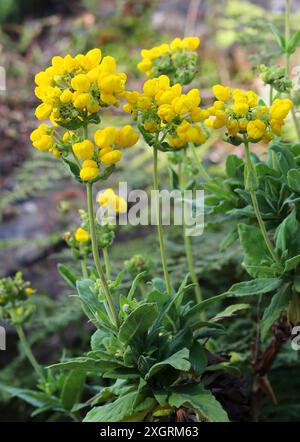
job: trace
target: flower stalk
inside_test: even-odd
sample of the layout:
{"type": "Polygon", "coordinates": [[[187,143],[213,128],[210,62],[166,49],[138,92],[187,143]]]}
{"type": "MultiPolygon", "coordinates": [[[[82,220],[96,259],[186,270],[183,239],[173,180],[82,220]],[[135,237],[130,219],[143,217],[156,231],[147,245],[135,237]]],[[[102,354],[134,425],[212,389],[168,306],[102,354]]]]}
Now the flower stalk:
{"type": "Polygon", "coordinates": [[[97,272],[101,282],[101,284],[105,297],[109,310],[110,314],[109,316],[113,318],[114,325],[118,326],[118,317],[109,288],[104,272],[103,272],[100,260],[95,226],[95,218],[93,206],[92,183],[89,182],[86,184],[87,194],[88,214],[89,218],[90,232],[92,247],[92,251],[95,264],[97,272]]]}
{"type": "Polygon", "coordinates": [[[156,191],[157,196],[156,201],[157,229],[160,247],[161,257],[162,263],[165,282],[168,295],[170,295],[172,290],[170,278],[167,263],[165,248],[163,233],[162,223],[161,216],[161,207],[159,194],[158,173],[158,152],[157,148],[153,148],[153,190],[156,191]]]}
{"type": "MultiPolygon", "coordinates": [[[[271,242],[268,235],[264,222],[261,215],[256,195],[254,188],[248,183],[246,179],[245,184],[246,190],[248,190],[250,194],[253,206],[259,226],[262,235],[270,254],[275,262],[281,266],[281,262],[275,251],[271,242]]],[[[250,181],[257,179],[254,165],[251,159],[248,141],[245,136],[244,141],[247,172],[248,177],[251,176],[250,181]]]]}

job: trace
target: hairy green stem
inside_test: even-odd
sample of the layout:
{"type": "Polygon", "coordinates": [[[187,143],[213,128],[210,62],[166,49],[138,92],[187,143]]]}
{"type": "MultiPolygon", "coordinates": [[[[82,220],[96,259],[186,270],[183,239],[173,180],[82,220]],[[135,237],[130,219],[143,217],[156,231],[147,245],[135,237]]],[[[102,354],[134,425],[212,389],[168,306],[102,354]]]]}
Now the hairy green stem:
{"type": "Polygon", "coordinates": [[[170,278],[168,270],[165,249],[162,224],[161,217],[161,207],[159,194],[158,175],[158,151],[155,147],[153,150],[154,167],[153,170],[153,190],[157,192],[156,199],[156,206],[157,224],[157,228],[160,247],[161,257],[164,275],[165,282],[166,284],[167,292],[170,296],[172,290],[170,278]]]}
{"type": "Polygon", "coordinates": [[[82,273],[84,278],[88,278],[88,275],[86,263],[84,259],[81,260],[81,265],[82,273]]]}
{"type": "Polygon", "coordinates": [[[113,318],[114,325],[118,326],[118,317],[108,285],[104,272],[103,272],[100,260],[96,234],[95,223],[95,218],[93,206],[92,185],[91,183],[87,183],[86,187],[87,189],[87,195],[88,211],[90,230],[92,249],[93,256],[97,272],[101,282],[101,284],[109,310],[112,315],[108,315],[113,318]]]}
{"type": "Polygon", "coordinates": [[[37,361],[34,356],[32,352],[29,344],[24,333],[23,329],[21,325],[16,325],[16,330],[18,335],[25,354],[30,362],[35,371],[40,378],[44,378],[44,374],[42,368],[37,361]]]}
{"type": "MultiPolygon", "coordinates": [[[[256,216],[262,236],[268,249],[270,254],[276,263],[277,262],[281,266],[281,262],[275,251],[271,242],[268,235],[264,222],[261,215],[256,195],[255,191],[251,190],[249,192],[251,197],[252,203],[256,216]]],[[[254,171],[255,169],[251,159],[248,140],[244,140],[246,159],[246,163],[249,171],[254,171]]]]}

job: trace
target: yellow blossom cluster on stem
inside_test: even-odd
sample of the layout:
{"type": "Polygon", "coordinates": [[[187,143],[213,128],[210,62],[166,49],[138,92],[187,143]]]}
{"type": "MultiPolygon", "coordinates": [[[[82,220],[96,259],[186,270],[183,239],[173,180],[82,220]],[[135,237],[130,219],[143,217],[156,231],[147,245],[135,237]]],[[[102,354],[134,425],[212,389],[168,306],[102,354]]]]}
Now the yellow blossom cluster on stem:
{"type": "Polygon", "coordinates": [[[280,136],[284,121],[293,105],[292,101],[288,99],[276,99],[270,107],[260,103],[259,99],[256,93],[252,91],[245,92],[238,89],[231,89],[229,86],[217,85],[213,86],[213,90],[216,100],[213,105],[208,109],[209,117],[206,121],[206,126],[217,129],[226,127],[227,131],[229,137],[235,137],[239,135],[246,136],[251,142],[256,142],[261,140],[267,144],[273,139],[274,135],[280,136]]]}
{"type": "Polygon", "coordinates": [[[94,140],[90,140],[88,136],[88,125],[100,123],[99,110],[110,105],[118,105],[125,92],[126,74],[117,72],[115,58],[108,56],[102,58],[100,49],[95,48],[85,55],[79,54],[74,57],[67,55],[63,57],[53,57],[51,66],[35,76],[36,87],[35,92],[37,96],[42,102],[36,109],[36,117],[40,120],[50,120],[51,124],[41,123],[30,135],[33,146],[38,150],[52,152],[56,157],[60,157],[67,163],[75,177],[85,182],[96,180],[103,168],[116,164],[122,157],[121,149],[133,146],[138,141],[138,134],[131,126],[127,125],[121,128],[109,127],[96,132],[94,140]],[[60,133],[59,126],[65,129],[64,133],[60,133]]]}
{"type": "Polygon", "coordinates": [[[141,54],[142,60],[138,64],[138,69],[142,72],[147,73],[145,74],[152,77],[152,72],[151,70],[155,64],[161,57],[168,56],[174,59],[178,56],[178,53],[184,51],[191,52],[195,51],[198,47],[200,43],[199,37],[192,36],[194,37],[186,37],[182,39],[176,38],[169,44],[165,43],[154,47],[150,49],[142,49],[141,54]]]}
{"type": "Polygon", "coordinates": [[[126,73],[117,73],[117,68],[115,59],[110,56],[102,57],[100,49],[96,48],[89,51],[86,55],[79,54],[74,57],[68,54],[64,57],[57,56],[53,57],[51,66],[40,72],[35,77],[36,86],[35,94],[42,102],[36,109],[35,114],[38,120],[46,120],[50,119],[54,125],[64,122],[79,120],[84,120],[87,116],[97,113],[101,107],[105,107],[108,105],[117,105],[125,89],[126,77],[126,73]]]}
{"type": "Polygon", "coordinates": [[[164,141],[174,148],[181,148],[192,142],[197,145],[202,144],[206,139],[205,133],[197,123],[201,122],[207,119],[209,115],[207,111],[199,107],[201,101],[199,89],[192,89],[186,94],[182,94],[182,87],[179,83],[171,86],[169,78],[165,75],[160,76],[146,81],[143,86],[143,94],[137,91],[127,92],[123,95],[128,103],[123,106],[124,110],[132,114],[134,119],[136,119],[144,132],[151,134],[162,134],[164,141]]]}

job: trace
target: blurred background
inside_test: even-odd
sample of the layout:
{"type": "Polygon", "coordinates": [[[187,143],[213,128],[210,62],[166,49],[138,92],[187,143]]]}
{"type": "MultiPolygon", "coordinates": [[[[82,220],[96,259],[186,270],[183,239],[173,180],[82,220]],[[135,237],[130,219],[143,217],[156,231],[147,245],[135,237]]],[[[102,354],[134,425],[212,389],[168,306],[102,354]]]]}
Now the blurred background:
{"type": "MultiPolygon", "coordinates": [[[[89,347],[89,327],[75,298],[57,272],[57,263],[73,261],[63,239],[64,232],[73,228],[79,223],[78,208],[85,208],[85,196],[82,187],[71,178],[61,162],[32,148],[28,135],[38,125],[33,114],[37,101],[34,95],[34,75],[47,66],[54,55],[76,54],[99,46],[104,55],[113,54],[117,60],[119,70],[128,73],[128,89],[140,88],[144,79],[135,66],[140,60],[140,50],[183,36],[198,35],[201,39],[199,50],[199,74],[194,81],[194,86],[201,88],[203,103],[209,105],[212,98],[210,88],[216,82],[242,88],[252,88],[262,96],[267,98],[268,92],[258,78],[257,67],[261,64],[282,64],[276,42],[268,24],[273,22],[282,30],[284,21],[284,0],[255,1],[233,0],[138,0],[0,0],[0,65],[6,71],[6,90],[0,90],[0,277],[14,275],[19,268],[37,291],[38,311],[28,334],[38,359],[45,364],[56,361],[64,348],[71,354],[77,354],[89,347]]],[[[240,251],[233,247],[222,253],[218,247],[226,232],[214,228],[195,240],[195,255],[200,281],[207,295],[220,293],[233,283],[242,280],[240,251]]],[[[292,386],[286,382],[300,367],[294,352],[286,349],[278,359],[270,376],[281,404],[276,407],[267,401],[263,410],[265,420],[300,420],[299,396],[300,380],[292,386]]],[[[159,254],[151,228],[125,226],[119,229],[111,254],[115,274],[121,269],[125,260],[136,254],[144,254],[155,272],[159,272],[159,254]]],[[[107,185],[117,189],[118,180],[127,181],[130,188],[147,188],[151,183],[151,153],[141,142],[127,154],[117,173],[107,185]]],[[[14,332],[8,328],[7,351],[0,353],[0,382],[24,387],[33,385],[32,372],[18,346],[14,332]]],[[[232,147],[215,138],[201,148],[201,155],[211,173],[222,176],[224,159],[232,147]]],[[[180,280],[187,270],[182,245],[174,230],[168,234],[169,263],[175,280],[180,280]]],[[[231,338],[222,347],[223,351],[247,352],[246,343],[253,328],[250,317],[241,320],[230,333],[231,338]]],[[[32,409],[17,399],[9,400],[4,394],[0,399],[0,420],[27,420],[32,409]]],[[[120,109],[104,113],[103,124],[127,124],[129,117],[120,109]]],[[[292,2],[292,26],[295,30],[300,18],[299,1],[292,2]]],[[[168,185],[167,159],[161,156],[160,167],[162,179],[168,185]]],[[[293,129],[287,126],[287,138],[293,138],[293,129]]],[[[299,51],[291,63],[296,67],[299,61],[299,51]]],[[[244,372],[250,369],[245,361],[244,372]]]]}

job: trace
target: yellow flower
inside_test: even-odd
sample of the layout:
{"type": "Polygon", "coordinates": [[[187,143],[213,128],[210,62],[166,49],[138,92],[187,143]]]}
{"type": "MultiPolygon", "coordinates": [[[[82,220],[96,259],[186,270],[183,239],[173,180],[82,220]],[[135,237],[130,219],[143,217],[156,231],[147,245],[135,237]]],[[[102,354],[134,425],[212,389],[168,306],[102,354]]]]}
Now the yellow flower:
{"type": "Polygon", "coordinates": [[[191,118],[193,122],[200,122],[205,120],[209,117],[209,113],[207,110],[199,108],[200,107],[196,107],[192,109],[191,110],[191,118]]]}
{"type": "Polygon", "coordinates": [[[163,104],[159,106],[157,113],[158,117],[163,121],[170,122],[175,118],[176,114],[173,108],[174,107],[169,104],[163,104]]]}
{"type": "Polygon", "coordinates": [[[101,162],[105,165],[111,165],[115,164],[121,160],[122,154],[119,150],[112,150],[112,151],[105,154],[101,156],[101,162]]]}
{"type": "Polygon", "coordinates": [[[114,141],[115,145],[119,147],[126,148],[133,146],[138,141],[139,137],[138,133],[129,125],[125,125],[125,126],[118,130],[117,131],[115,135],[115,139],[114,141]]]}
{"type": "Polygon", "coordinates": [[[80,93],[79,96],[78,94],[74,100],[74,105],[76,108],[81,110],[85,108],[87,105],[89,101],[89,94],[87,93],[80,93]]]}
{"type": "Polygon", "coordinates": [[[247,126],[247,133],[249,137],[249,138],[256,139],[257,139],[261,138],[264,134],[266,129],[266,126],[264,122],[258,119],[252,121],[250,121],[247,126]]]}
{"type": "Polygon", "coordinates": [[[46,151],[50,150],[53,145],[53,137],[50,135],[45,135],[47,134],[43,135],[37,140],[32,143],[35,148],[42,151],[46,151]]]}
{"type": "Polygon", "coordinates": [[[114,74],[116,70],[116,62],[113,56],[105,56],[102,60],[101,65],[100,65],[102,70],[110,74],[114,74]]]}
{"type": "Polygon", "coordinates": [[[95,179],[98,175],[99,171],[98,166],[96,162],[92,160],[85,160],[82,165],[82,168],[80,172],[80,176],[83,181],[87,181],[95,179]]]}
{"type": "Polygon", "coordinates": [[[99,48],[95,48],[87,52],[86,57],[89,60],[90,64],[90,69],[94,68],[94,67],[98,66],[101,60],[101,55],[102,57],[101,51],[99,48]]]}
{"type": "Polygon", "coordinates": [[[35,83],[39,86],[44,87],[51,86],[51,85],[53,82],[53,76],[48,73],[44,72],[46,71],[42,71],[35,75],[35,83]]]}
{"type": "Polygon", "coordinates": [[[238,135],[237,134],[239,130],[239,125],[237,120],[231,120],[226,124],[227,130],[228,128],[228,133],[232,136],[238,135]]]}
{"type": "Polygon", "coordinates": [[[247,114],[249,110],[249,105],[246,103],[242,101],[236,101],[233,106],[233,110],[235,114],[239,116],[243,116],[247,114]]]}
{"type": "Polygon", "coordinates": [[[248,91],[246,94],[248,102],[248,104],[250,108],[257,107],[258,105],[258,97],[256,93],[252,91],[248,91]]]}
{"type": "Polygon", "coordinates": [[[183,47],[182,40],[179,38],[175,38],[170,44],[170,49],[171,47],[172,51],[176,51],[182,49],[183,47]]]}
{"type": "Polygon", "coordinates": [[[77,74],[71,81],[71,85],[74,90],[82,93],[87,92],[89,91],[90,87],[90,81],[87,75],[81,74],[77,74]]]}
{"type": "Polygon", "coordinates": [[[53,108],[52,105],[46,103],[42,103],[37,107],[35,111],[35,115],[38,120],[47,120],[49,117],[51,113],[53,108]]]}
{"type": "Polygon", "coordinates": [[[42,151],[46,151],[50,150],[53,146],[54,140],[52,135],[52,131],[51,127],[45,124],[40,124],[38,128],[32,131],[30,135],[30,138],[34,147],[42,151]]]}
{"type": "Polygon", "coordinates": [[[165,75],[162,75],[157,78],[154,78],[149,80],[144,83],[143,88],[144,94],[149,97],[153,97],[161,90],[165,90],[169,88],[170,86],[170,82],[169,78],[165,75]]]}
{"type": "Polygon", "coordinates": [[[83,243],[88,242],[90,238],[89,234],[86,230],[82,228],[78,228],[75,233],[75,238],[77,242],[83,243]]]}
{"type": "Polygon", "coordinates": [[[139,62],[137,66],[140,71],[145,73],[149,71],[152,67],[152,62],[149,58],[145,58],[140,62],[139,62]]]}
{"type": "Polygon", "coordinates": [[[186,133],[187,141],[191,142],[197,145],[203,144],[206,140],[206,136],[205,135],[199,126],[191,126],[187,131],[186,133]]]}
{"type": "Polygon", "coordinates": [[[183,48],[189,50],[189,51],[193,51],[197,49],[200,44],[200,40],[199,37],[195,37],[196,36],[192,37],[186,37],[182,40],[182,44],[181,42],[183,48]]]}
{"type": "Polygon", "coordinates": [[[60,96],[60,101],[63,103],[70,103],[72,100],[73,95],[72,93],[69,89],[65,89],[67,90],[64,90],[62,94],[60,96]]]}
{"type": "Polygon", "coordinates": [[[110,95],[119,94],[121,94],[124,90],[125,81],[124,80],[119,74],[113,74],[105,77],[99,80],[98,83],[100,89],[102,93],[110,95]]]}
{"type": "Polygon", "coordinates": [[[218,84],[212,87],[213,91],[213,92],[216,98],[221,101],[225,102],[229,100],[231,97],[231,91],[230,87],[218,84]]]}
{"type": "Polygon", "coordinates": [[[76,157],[82,160],[86,160],[91,158],[93,156],[94,152],[94,148],[93,144],[89,139],[88,141],[87,139],[83,141],[78,143],[73,144],[73,150],[76,157]]]}
{"type": "Polygon", "coordinates": [[[165,90],[160,90],[156,93],[155,98],[155,100],[158,105],[167,104],[171,104],[174,98],[179,97],[181,93],[182,89],[182,88],[180,84],[175,84],[175,85],[165,90]]]}
{"type": "Polygon", "coordinates": [[[95,133],[94,137],[95,143],[98,147],[103,148],[111,146],[114,142],[117,129],[113,126],[109,126],[101,130],[97,130],[95,133]]]}
{"type": "Polygon", "coordinates": [[[272,131],[275,135],[280,136],[282,131],[282,127],[284,124],[284,120],[282,119],[271,119],[270,124],[272,131]]]}
{"type": "Polygon", "coordinates": [[[270,114],[273,119],[285,119],[293,105],[292,101],[288,99],[275,99],[273,103],[270,108],[270,114]]]}

